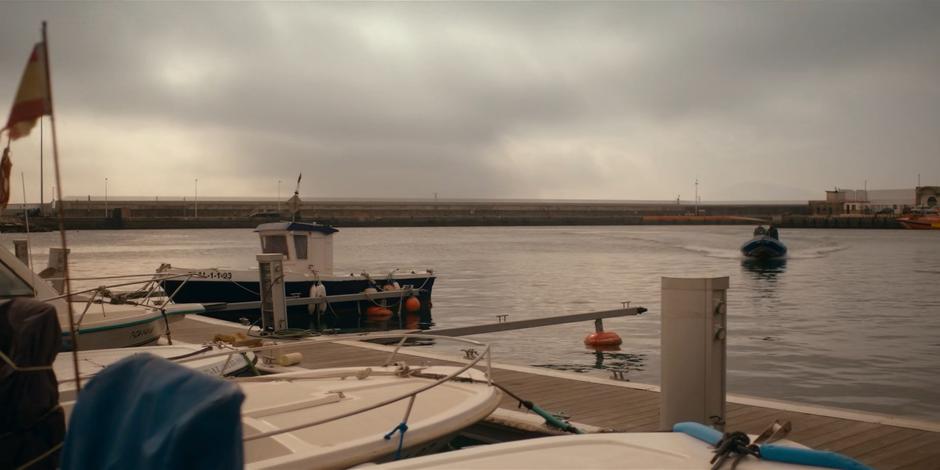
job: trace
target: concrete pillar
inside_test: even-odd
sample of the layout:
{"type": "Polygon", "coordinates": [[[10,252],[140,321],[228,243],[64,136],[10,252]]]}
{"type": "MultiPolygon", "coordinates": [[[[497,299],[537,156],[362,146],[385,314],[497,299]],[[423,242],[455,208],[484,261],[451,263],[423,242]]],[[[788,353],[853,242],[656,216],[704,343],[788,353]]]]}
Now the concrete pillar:
{"type": "Polygon", "coordinates": [[[726,302],[729,277],[707,278],[663,278],[661,294],[661,396],[660,429],[669,431],[676,422],[693,421],[723,429],[726,405],[726,302]]]}
{"type": "Polygon", "coordinates": [[[262,333],[271,333],[287,329],[288,325],[285,298],[284,272],[283,267],[284,255],[279,253],[261,254],[256,255],[259,266],[259,278],[260,284],[262,333]]]}
{"type": "Polygon", "coordinates": [[[64,293],[64,282],[66,256],[71,250],[51,247],[49,250],[49,255],[46,269],[39,276],[47,278],[54,278],[51,282],[54,289],[60,294],[64,293]]]}
{"type": "Polygon", "coordinates": [[[28,240],[24,239],[17,239],[13,241],[14,245],[15,256],[27,266],[30,267],[29,256],[29,247],[28,240]]]}

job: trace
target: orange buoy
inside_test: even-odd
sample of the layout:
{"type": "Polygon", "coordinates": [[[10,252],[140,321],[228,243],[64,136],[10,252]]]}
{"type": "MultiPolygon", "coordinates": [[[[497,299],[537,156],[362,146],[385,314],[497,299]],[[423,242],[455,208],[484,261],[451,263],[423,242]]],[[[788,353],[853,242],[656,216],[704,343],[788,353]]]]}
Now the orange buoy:
{"type": "Polygon", "coordinates": [[[420,316],[414,313],[410,313],[405,315],[405,322],[404,326],[408,329],[419,329],[420,316]]]}
{"type": "Polygon", "coordinates": [[[419,311],[421,307],[421,302],[417,297],[411,296],[405,300],[404,305],[406,311],[410,313],[415,313],[419,311]]]}
{"type": "Polygon", "coordinates": [[[372,305],[367,308],[365,313],[368,320],[373,321],[382,321],[390,319],[393,313],[390,309],[380,306],[376,305],[372,305]]]}
{"type": "Polygon", "coordinates": [[[618,346],[622,344],[622,340],[617,333],[609,331],[599,331],[588,335],[584,340],[584,345],[592,347],[605,347],[618,346]]]}

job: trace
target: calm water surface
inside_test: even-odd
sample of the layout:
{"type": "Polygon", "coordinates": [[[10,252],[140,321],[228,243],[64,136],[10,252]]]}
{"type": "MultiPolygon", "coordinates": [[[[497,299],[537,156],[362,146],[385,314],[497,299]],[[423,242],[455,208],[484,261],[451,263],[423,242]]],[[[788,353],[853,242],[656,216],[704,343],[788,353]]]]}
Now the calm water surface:
{"type": "MultiPolygon", "coordinates": [[[[730,276],[729,306],[728,383],[730,392],[934,419],[940,418],[940,232],[853,230],[783,230],[781,236],[791,250],[784,265],[759,268],[743,264],[736,248],[748,238],[751,227],[630,227],[599,227],[345,228],[335,236],[336,273],[433,268],[439,277],[434,290],[434,318],[442,328],[495,322],[497,314],[508,314],[511,320],[616,308],[628,300],[651,311],[640,317],[605,320],[605,326],[624,337],[622,351],[598,356],[582,347],[582,338],[593,330],[593,324],[574,324],[474,337],[493,344],[496,361],[541,366],[609,377],[609,369],[626,369],[629,381],[659,383],[660,276],[730,276]]],[[[69,232],[74,276],[152,272],[163,261],[185,267],[251,267],[259,245],[251,230],[214,230],[112,231],[69,232]]],[[[48,247],[58,243],[58,234],[32,234],[36,265],[45,265],[48,247]]],[[[18,235],[3,234],[0,238],[8,248],[18,235]]]]}

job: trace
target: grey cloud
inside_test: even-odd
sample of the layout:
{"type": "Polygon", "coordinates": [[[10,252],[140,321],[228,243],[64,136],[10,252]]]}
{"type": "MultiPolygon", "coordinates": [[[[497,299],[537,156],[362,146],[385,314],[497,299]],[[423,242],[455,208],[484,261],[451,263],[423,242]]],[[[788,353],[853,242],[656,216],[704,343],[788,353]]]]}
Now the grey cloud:
{"type": "Polygon", "coordinates": [[[930,2],[723,2],[699,3],[365,3],[359,4],[15,3],[0,6],[0,104],[9,102],[41,17],[51,21],[57,106],[62,116],[102,116],[197,129],[221,128],[231,144],[221,156],[207,156],[206,170],[216,161],[231,180],[252,178],[293,173],[299,166],[330,176],[317,186],[321,196],[416,196],[436,191],[459,197],[514,197],[671,198],[698,175],[744,200],[827,189],[836,178],[860,181],[866,175],[880,175],[888,186],[908,183],[911,172],[922,171],[940,180],[937,133],[940,67],[934,48],[940,41],[938,5],[930,2]],[[514,160],[505,154],[505,141],[534,142],[540,135],[570,142],[570,150],[546,151],[545,157],[514,160]],[[753,195],[753,175],[740,175],[740,167],[768,168],[766,195],[753,195]],[[618,186],[614,171],[629,171],[638,184],[618,186]],[[659,168],[656,178],[637,176],[646,167],[626,155],[659,168]],[[601,154],[585,150],[592,141],[609,142],[601,154]]]}

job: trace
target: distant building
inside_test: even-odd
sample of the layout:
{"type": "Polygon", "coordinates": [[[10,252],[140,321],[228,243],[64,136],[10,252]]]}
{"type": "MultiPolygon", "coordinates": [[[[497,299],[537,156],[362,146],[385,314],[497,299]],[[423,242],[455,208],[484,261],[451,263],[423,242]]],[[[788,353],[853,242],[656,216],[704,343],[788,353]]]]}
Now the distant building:
{"type": "Polygon", "coordinates": [[[815,215],[872,214],[882,213],[901,214],[915,207],[925,206],[932,207],[937,205],[938,196],[940,196],[940,186],[920,186],[915,188],[905,189],[853,190],[837,189],[830,191],[826,191],[826,199],[809,201],[810,212],[815,215]]]}

